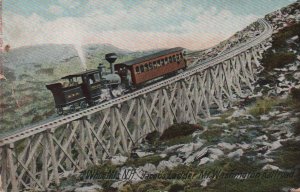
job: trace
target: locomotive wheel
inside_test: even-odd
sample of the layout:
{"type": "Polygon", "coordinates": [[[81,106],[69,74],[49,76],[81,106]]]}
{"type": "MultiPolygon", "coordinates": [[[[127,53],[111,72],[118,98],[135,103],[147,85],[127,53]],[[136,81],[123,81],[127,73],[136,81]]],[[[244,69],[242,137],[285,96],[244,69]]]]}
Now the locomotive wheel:
{"type": "Polygon", "coordinates": [[[87,102],[86,101],[82,101],[81,103],[80,101],[80,108],[83,109],[87,108],[88,106],[87,102]]]}
{"type": "Polygon", "coordinates": [[[69,113],[72,113],[76,111],[76,108],[74,104],[70,106],[69,109],[69,113]]]}
{"type": "Polygon", "coordinates": [[[57,114],[59,115],[63,115],[64,112],[62,107],[59,107],[55,110],[57,110],[57,114]]]}

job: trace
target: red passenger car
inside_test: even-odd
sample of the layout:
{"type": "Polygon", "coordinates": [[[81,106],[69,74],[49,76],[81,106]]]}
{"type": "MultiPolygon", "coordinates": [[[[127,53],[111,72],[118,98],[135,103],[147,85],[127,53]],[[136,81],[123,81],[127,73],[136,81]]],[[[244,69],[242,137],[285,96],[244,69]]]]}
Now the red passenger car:
{"type": "Polygon", "coordinates": [[[167,75],[176,73],[179,69],[185,69],[187,66],[187,62],[184,56],[183,51],[184,49],[180,47],[170,49],[161,51],[154,54],[149,55],[142,57],[129,61],[117,64],[114,65],[115,70],[120,76],[123,83],[127,79],[126,77],[130,74],[133,86],[138,86],[150,80],[167,75]]]}

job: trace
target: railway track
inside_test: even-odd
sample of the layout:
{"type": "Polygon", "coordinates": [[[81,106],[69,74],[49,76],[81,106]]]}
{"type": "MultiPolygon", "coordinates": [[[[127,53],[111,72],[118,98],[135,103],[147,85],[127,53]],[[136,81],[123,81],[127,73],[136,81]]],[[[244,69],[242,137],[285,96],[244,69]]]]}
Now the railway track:
{"type": "Polygon", "coordinates": [[[190,66],[187,70],[175,76],[170,78],[148,86],[125,95],[108,101],[87,109],[65,116],[61,116],[46,120],[42,122],[19,129],[0,135],[0,147],[5,145],[31,136],[41,132],[55,128],[59,126],[75,120],[79,119],[97,112],[119,104],[125,101],[141,96],[145,94],[169,85],[175,82],[186,78],[194,74],[202,71],[219,63],[229,59],[234,56],[246,51],[256,45],[264,41],[272,35],[272,27],[263,19],[259,19],[258,22],[263,26],[264,30],[261,34],[248,42],[241,45],[223,53],[213,58],[207,60],[203,62],[195,61],[194,65],[190,66]]]}

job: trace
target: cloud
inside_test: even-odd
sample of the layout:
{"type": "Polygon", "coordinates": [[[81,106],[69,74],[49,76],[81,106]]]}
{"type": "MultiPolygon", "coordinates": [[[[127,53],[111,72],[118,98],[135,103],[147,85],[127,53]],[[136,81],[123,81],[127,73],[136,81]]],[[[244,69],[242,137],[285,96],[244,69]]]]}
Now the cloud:
{"type": "MultiPolygon", "coordinates": [[[[140,4],[128,5],[129,8],[119,0],[111,1],[107,0],[102,2],[89,0],[84,16],[76,17],[61,17],[54,20],[49,20],[34,13],[29,16],[23,16],[16,13],[9,12],[5,12],[4,17],[4,41],[14,47],[46,43],[67,44],[109,43],[121,48],[133,50],[140,50],[160,48],[180,46],[190,49],[200,49],[209,47],[227,38],[237,31],[243,28],[258,18],[256,15],[249,15],[243,16],[234,14],[228,10],[224,9],[220,11],[213,7],[207,10],[200,7],[194,7],[181,0],[176,0],[164,5],[158,1],[144,1],[140,4]]],[[[78,6],[78,1],[74,0],[59,0],[62,6],[78,6]]],[[[59,14],[64,10],[59,6],[52,6],[48,9],[54,14],[59,14]]]]}
{"type": "Polygon", "coordinates": [[[48,11],[53,14],[56,15],[61,15],[63,12],[63,8],[59,6],[55,5],[53,5],[49,7],[48,11]]]}
{"type": "Polygon", "coordinates": [[[78,7],[79,5],[80,7],[80,3],[79,0],[58,0],[59,4],[67,8],[73,9],[78,7]]]}

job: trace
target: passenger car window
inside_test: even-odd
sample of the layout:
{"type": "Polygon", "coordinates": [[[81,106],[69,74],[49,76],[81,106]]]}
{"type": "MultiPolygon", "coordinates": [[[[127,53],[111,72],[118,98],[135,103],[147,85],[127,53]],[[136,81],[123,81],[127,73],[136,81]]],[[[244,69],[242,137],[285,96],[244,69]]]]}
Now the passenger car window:
{"type": "Polygon", "coordinates": [[[150,61],[149,66],[149,70],[153,69],[153,65],[150,61]]]}
{"type": "Polygon", "coordinates": [[[142,65],[140,66],[141,72],[141,73],[144,72],[144,66],[142,65]]]}
{"type": "Polygon", "coordinates": [[[135,69],[136,71],[136,73],[140,73],[140,69],[138,65],[135,69]]]}
{"type": "Polygon", "coordinates": [[[149,69],[148,64],[145,64],[145,71],[148,71],[149,69]]]}
{"type": "Polygon", "coordinates": [[[161,59],[160,62],[163,67],[165,64],[163,59],[161,59]]]}
{"type": "Polygon", "coordinates": [[[157,66],[158,67],[160,67],[161,66],[160,61],[159,59],[157,62],[156,60],[157,66]]]}
{"type": "Polygon", "coordinates": [[[156,61],[153,62],[153,67],[154,69],[157,68],[156,61]]]}
{"type": "Polygon", "coordinates": [[[166,56],[165,61],[166,66],[168,63],[168,58],[166,56]]]}

